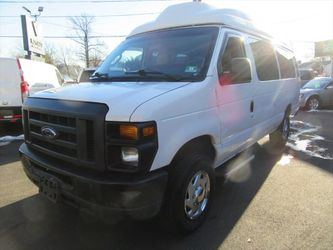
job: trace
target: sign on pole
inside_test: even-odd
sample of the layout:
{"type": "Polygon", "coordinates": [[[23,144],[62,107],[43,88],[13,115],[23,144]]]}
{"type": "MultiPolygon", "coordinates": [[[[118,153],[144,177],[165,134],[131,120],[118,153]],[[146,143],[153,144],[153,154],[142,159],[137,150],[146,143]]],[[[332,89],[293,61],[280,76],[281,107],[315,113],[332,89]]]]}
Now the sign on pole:
{"type": "Polygon", "coordinates": [[[42,37],[40,33],[40,28],[37,22],[31,20],[31,18],[24,15],[21,15],[21,19],[23,38],[24,50],[26,50],[30,55],[32,51],[34,53],[35,53],[39,55],[45,55],[44,47],[42,37]]]}
{"type": "Polygon", "coordinates": [[[315,57],[322,57],[329,56],[333,56],[333,40],[326,40],[328,41],[324,41],[316,42],[315,45],[315,57]]]}
{"type": "Polygon", "coordinates": [[[331,75],[333,78],[333,40],[329,40],[325,41],[317,42],[315,44],[315,57],[324,57],[329,56],[331,60],[331,75]]]}

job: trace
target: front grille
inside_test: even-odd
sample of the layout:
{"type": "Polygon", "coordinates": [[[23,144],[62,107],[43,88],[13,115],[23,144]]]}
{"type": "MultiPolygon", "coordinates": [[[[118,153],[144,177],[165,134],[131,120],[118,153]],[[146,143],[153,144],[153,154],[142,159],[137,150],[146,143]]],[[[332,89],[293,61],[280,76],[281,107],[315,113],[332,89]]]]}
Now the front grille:
{"type": "Polygon", "coordinates": [[[80,124],[84,125],[80,129],[80,130],[84,129],[83,134],[87,136],[86,145],[79,145],[87,148],[87,153],[86,158],[89,160],[94,160],[95,157],[93,136],[94,132],[93,125],[93,121],[89,120],[84,120],[80,119],[78,123],[75,118],[71,117],[52,115],[40,112],[30,111],[29,114],[29,120],[30,132],[29,136],[32,144],[43,148],[51,151],[57,153],[73,158],[77,159],[79,155],[78,152],[77,135],[78,129],[76,125],[80,124]],[[44,137],[41,132],[44,127],[52,128],[57,131],[57,135],[56,139],[51,140],[44,137]]]}
{"type": "Polygon", "coordinates": [[[104,168],[104,133],[104,122],[107,109],[105,105],[99,104],[81,103],[75,102],[75,106],[72,101],[63,101],[46,99],[28,98],[23,109],[24,119],[25,140],[28,146],[42,154],[52,157],[65,162],[69,162],[76,165],[91,167],[99,169],[104,168]],[[53,139],[48,137],[41,132],[44,128],[48,128],[57,133],[53,139]]]}
{"type": "Polygon", "coordinates": [[[61,125],[75,128],[76,126],[76,119],[71,117],[58,116],[54,115],[47,114],[31,111],[30,114],[29,118],[32,119],[40,121],[48,122],[49,123],[61,125]]]}

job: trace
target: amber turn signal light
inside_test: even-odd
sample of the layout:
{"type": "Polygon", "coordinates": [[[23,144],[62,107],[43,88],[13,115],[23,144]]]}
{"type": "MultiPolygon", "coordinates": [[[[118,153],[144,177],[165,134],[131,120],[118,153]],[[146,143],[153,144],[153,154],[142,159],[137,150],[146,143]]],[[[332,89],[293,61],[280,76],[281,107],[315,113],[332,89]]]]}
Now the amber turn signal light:
{"type": "Polygon", "coordinates": [[[138,138],[138,128],[136,126],[132,125],[120,125],[119,130],[121,138],[122,137],[128,139],[137,140],[138,138]]]}
{"type": "Polygon", "coordinates": [[[154,136],[155,134],[155,128],[152,126],[148,127],[143,128],[143,136],[145,137],[154,136]]]}

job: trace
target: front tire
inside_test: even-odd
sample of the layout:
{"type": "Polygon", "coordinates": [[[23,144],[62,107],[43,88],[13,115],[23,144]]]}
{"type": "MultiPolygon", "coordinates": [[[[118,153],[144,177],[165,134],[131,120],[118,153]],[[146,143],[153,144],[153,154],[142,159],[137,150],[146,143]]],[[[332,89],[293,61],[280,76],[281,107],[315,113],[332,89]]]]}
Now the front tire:
{"type": "Polygon", "coordinates": [[[167,191],[163,218],[167,225],[173,228],[175,227],[184,233],[188,233],[197,229],[203,222],[208,212],[215,184],[215,179],[214,170],[212,166],[212,160],[208,157],[204,155],[192,153],[179,158],[173,165],[172,173],[170,173],[169,186],[167,191]]]}
{"type": "Polygon", "coordinates": [[[318,98],[319,97],[313,96],[311,96],[307,101],[306,105],[306,109],[311,111],[312,110],[316,110],[320,108],[320,102],[318,98]]]}

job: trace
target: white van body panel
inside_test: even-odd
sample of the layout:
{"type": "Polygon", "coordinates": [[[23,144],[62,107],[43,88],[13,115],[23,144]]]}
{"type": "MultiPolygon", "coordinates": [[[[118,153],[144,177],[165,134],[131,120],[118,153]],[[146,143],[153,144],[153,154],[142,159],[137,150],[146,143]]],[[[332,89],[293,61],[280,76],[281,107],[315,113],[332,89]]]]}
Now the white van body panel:
{"type": "MultiPolygon", "coordinates": [[[[106,121],[129,121],[131,113],[141,104],[149,100],[160,96],[168,92],[184,86],[189,83],[183,82],[176,82],[174,83],[166,82],[106,82],[102,83],[81,83],[77,85],[72,85],[60,88],[47,90],[34,95],[36,96],[44,98],[69,100],[78,101],[102,103],[108,105],[109,110],[106,116],[106,121]]],[[[154,118],[150,117],[148,118],[152,119],[154,118]]]]}
{"type": "Polygon", "coordinates": [[[56,74],[57,70],[55,66],[45,63],[29,60],[23,59],[19,59],[22,69],[24,77],[24,80],[28,82],[29,86],[29,90],[30,96],[39,91],[42,91],[47,89],[60,87],[60,84],[56,74]]]}
{"type": "Polygon", "coordinates": [[[22,101],[20,84],[21,80],[19,68],[16,59],[10,58],[0,58],[0,107],[16,107],[22,105],[22,101]]]}

